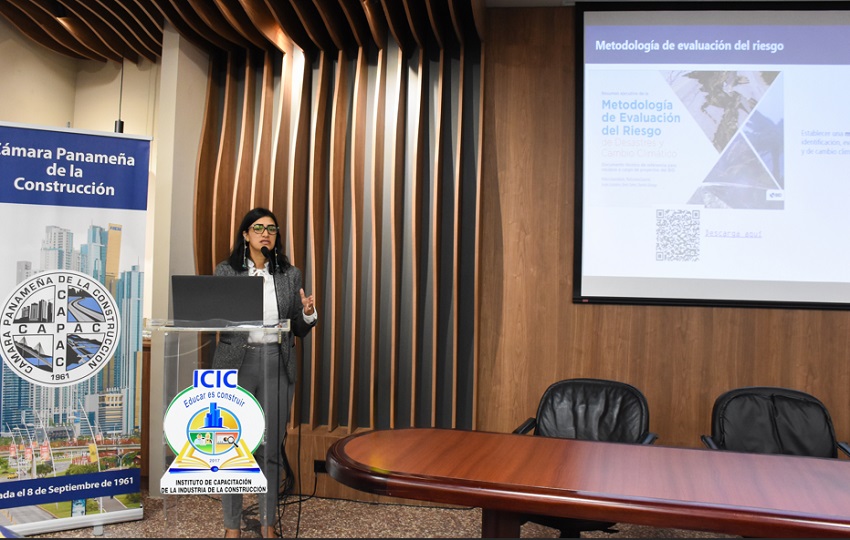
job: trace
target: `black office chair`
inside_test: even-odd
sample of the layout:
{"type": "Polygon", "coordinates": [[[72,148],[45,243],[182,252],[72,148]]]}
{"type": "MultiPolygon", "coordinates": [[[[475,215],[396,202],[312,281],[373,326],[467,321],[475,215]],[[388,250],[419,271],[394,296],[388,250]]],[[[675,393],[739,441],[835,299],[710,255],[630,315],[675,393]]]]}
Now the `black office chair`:
{"type": "MultiPolygon", "coordinates": [[[[513,433],[526,434],[533,431],[535,436],[641,444],[651,444],[657,439],[657,435],[649,431],[649,409],[644,395],[636,388],[628,384],[616,381],[587,378],[574,378],[560,381],[550,385],[541,397],[536,417],[530,418],[517,428],[513,433]]],[[[560,538],[579,538],[582,531],[602,531],[612,533],[619,531],[612,528],[616,523],[528,514],[523,517],[524,522],[529,521],[560,530],[560,538]]]]}
{"type": "Polygon", "coordinates": [[[754,386],[729,390],[716,398],[712,412],[712,435],[701,435],[701,441],[710,449],[769,454],[783,454],[815,457],[838,458],[837,448],[850,456],[850,445],[837,441],[831,417],[825,405],[815,397],[802,391],[778,387],[754,386]]]}

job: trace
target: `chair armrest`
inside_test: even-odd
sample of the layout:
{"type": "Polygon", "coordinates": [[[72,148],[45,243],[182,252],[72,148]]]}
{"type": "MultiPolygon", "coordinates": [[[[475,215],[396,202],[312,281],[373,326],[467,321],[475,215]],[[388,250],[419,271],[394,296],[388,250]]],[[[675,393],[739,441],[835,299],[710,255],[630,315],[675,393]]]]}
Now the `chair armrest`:
{"type": "Polygon", "coordinates": [[[650,445],[654,443],[658,438],[657,434],[652,432],[648,432],[640,442],[640,444],[646,445],[650,445]]]}
{"type": "Polygon", "coordinates": [[[850,456],[850,445],[846,442],[838,442],[837,445],[838,447],[845,455],[850,456]]]}
{"type": "Polygon", "coordinates": [[[536,427],[536,418],[529,418],[513,431],[514,434],[526,434],[536,427]]]}
{"type": "Polygon", "coordinates": [[[715,442],[711,436],[707,435],[701,435],[700,439],[707,448],[715,450],[719,450],[720,449],[716,442],[715,442]]]}

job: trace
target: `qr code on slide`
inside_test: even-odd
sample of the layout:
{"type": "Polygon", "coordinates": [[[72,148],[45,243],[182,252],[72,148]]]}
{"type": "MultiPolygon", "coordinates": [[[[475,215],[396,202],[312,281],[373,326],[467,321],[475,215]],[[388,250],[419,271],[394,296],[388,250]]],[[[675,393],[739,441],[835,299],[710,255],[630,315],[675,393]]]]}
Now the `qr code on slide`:
{"type": "Polygon", "coordinates": [[[698,261],[700,253],[700,210],[656,210],[656,261],[698,261]]]}

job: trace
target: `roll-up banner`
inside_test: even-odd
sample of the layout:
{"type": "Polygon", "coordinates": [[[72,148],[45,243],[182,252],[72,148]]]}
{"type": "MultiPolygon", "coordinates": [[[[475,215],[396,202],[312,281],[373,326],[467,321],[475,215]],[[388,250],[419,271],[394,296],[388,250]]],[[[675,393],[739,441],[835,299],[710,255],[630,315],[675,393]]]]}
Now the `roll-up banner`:
{"type": "Polygon", "coordinates": [[[0,123],[0,251],[0,355],[3,361],[0,376],[0,525],[18,534],[32,534],[141,519],[140,457],[142,397],[143,274],[150,146],[150,138],[129,135],[0,123]]]}

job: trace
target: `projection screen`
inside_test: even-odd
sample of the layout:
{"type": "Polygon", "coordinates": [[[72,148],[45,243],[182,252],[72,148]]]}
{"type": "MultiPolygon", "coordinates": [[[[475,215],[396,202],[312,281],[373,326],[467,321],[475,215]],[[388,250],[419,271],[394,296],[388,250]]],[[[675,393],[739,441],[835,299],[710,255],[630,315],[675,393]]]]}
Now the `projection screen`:
{"type": "Polygon", "coordinates": [[[643,4],[635,2],[626,4],[577,4],[578,40],[576,220],[574,302],[849,308],[850,302],[850,13],[829,2],[773,2],[771,11],[756,3],[709,3],[643,4]]]}

